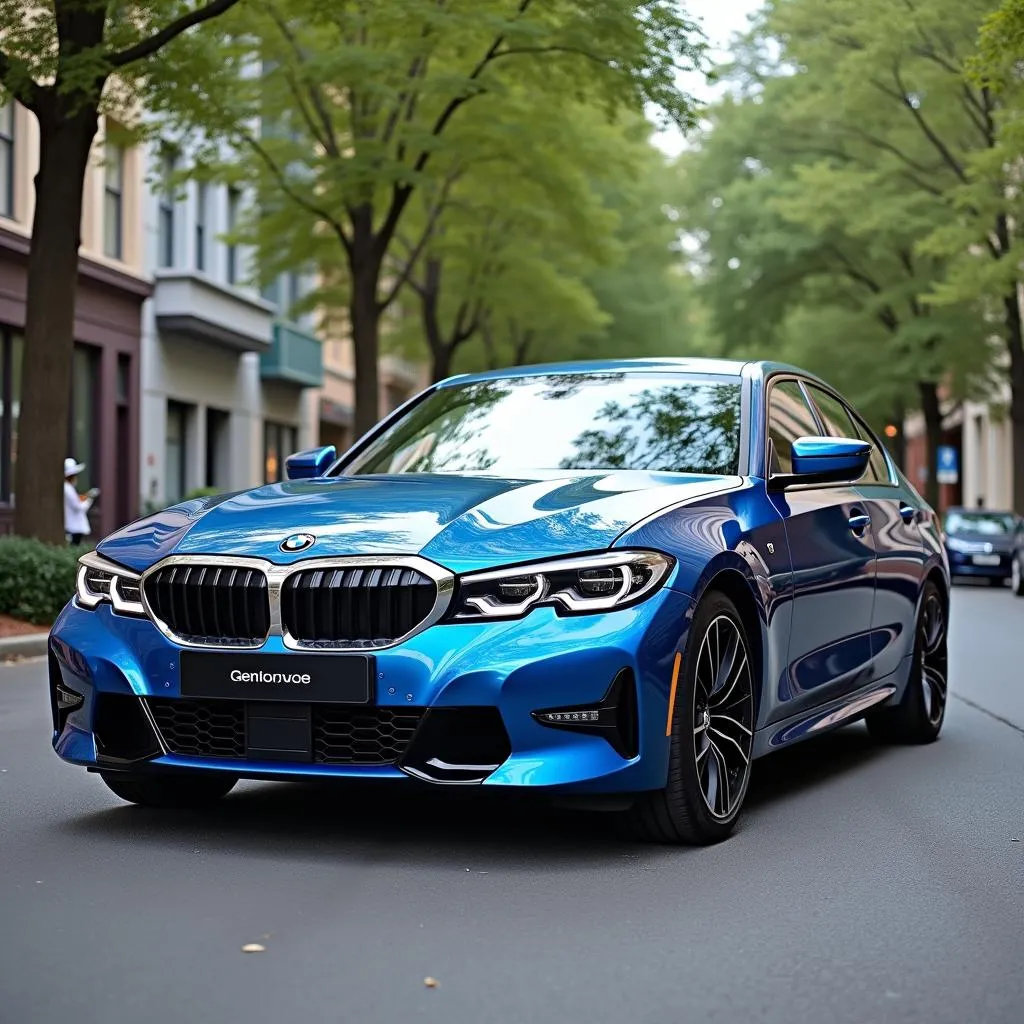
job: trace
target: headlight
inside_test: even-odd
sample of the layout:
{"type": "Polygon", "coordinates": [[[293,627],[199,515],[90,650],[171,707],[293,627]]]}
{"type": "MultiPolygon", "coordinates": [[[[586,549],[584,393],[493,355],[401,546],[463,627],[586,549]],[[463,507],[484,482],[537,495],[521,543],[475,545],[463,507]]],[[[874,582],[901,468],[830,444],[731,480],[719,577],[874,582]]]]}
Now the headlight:
{"type": "Polygon", "coordinates": [[[503,619],[521,617],[538,605],[554,606],[561,614],[583,614],[617,609],[638,603],[654,593],[667,577],[674,563],[670,557],[656,552],[634,551],[615,551],[605,553],[471,574],[460,578],[451,621],[503,619]]]}
{"type": "Polygon", "coordinates": [[[946,535],[945,540],[945,545],[951,550],[959,552],[964,552],[976,550],[976,545],[969,542],[965,542],[953,536],[946,535]]]}
{"type": "Polygon", "coordinates": [[[91,610],[103,602],[109,602],[115,611],[123,615],[145,616],[145,611],[141,599],[141,586],[139,576],[91,552],[80,559],[76,585],[76,594],[79,605],[91,610]]]}

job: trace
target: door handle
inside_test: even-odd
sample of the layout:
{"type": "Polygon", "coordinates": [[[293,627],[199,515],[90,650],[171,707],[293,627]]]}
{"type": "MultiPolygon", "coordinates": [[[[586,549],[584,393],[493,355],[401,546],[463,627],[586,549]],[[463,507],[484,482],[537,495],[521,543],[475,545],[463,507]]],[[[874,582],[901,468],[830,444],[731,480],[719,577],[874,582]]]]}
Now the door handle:
{"type": "Polygon", "coordinates": [[[908,505],[900,504],[899,512],[904,522],[909,523],[913,522],[915,520],[917,513],[917,509],[908,505]]]}
{"type": "Polygon", "coordinates": [[[848,522],[850,528],[854,533],[859,535],[865,531],[870,524],[870,516],[859,512],[850,516],[848,522]]]}

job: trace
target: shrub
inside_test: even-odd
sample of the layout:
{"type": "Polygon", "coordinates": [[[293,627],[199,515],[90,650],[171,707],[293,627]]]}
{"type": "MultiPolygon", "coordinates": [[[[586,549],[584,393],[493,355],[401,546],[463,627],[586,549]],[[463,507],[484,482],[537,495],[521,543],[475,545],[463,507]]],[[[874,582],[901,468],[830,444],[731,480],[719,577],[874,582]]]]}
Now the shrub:
{"type": "Polygon", "coordinates": [[[75,547],[49,545],[33,539],[10,536],[0,538],[0,612],[38,625],[50,625],[74,594],[77,560],[91,545],[75,547]]]}

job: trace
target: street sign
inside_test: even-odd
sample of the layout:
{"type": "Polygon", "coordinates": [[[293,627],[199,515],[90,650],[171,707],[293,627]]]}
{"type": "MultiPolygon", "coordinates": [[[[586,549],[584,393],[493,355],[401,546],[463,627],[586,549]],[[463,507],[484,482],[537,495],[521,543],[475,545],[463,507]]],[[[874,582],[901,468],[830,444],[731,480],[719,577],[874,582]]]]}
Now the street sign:
{"type": "Polygon", "coordinates": [[[952,446],[940,446],[937,451],[937,470],[936,479],[939,484],[957,484],[959,476],[959,454],[957,449],[952,446]]]}

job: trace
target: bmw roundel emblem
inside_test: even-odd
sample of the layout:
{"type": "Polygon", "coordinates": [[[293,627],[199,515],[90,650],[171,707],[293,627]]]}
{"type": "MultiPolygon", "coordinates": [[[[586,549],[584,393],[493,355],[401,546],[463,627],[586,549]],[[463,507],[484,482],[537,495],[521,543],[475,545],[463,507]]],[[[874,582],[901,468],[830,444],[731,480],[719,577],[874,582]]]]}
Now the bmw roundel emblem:
{"type": "Polygon", "coordinates": [[[280,545],[281,550],[287,552],[298,552],[310,548],[315,542],[315,536],[310,534],[303,533],[299,533],[287,537],[280,545]]]}

